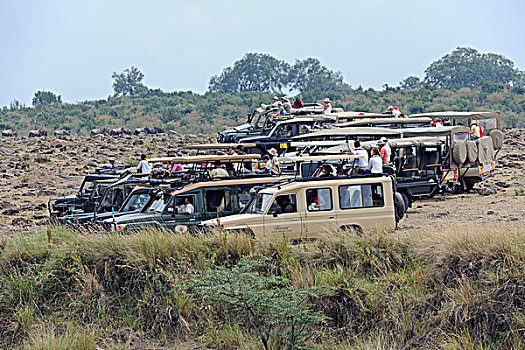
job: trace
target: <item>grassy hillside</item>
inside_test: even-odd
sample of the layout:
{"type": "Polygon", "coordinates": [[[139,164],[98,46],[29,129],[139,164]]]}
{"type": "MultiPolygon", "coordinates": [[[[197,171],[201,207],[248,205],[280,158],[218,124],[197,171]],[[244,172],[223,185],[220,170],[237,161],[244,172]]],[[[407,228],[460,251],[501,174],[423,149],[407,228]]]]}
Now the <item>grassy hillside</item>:
{"type": "Polygon", "coordinates": [[[516,349],[525,347],[525,230],[522,226],[490,228],[470,226],[407,234],[371,234],[360,238],[334,235],[319,242],[303,246],[289,247],[280,240],[254,241],[248,237],[220,232],[206,237],[183,236],[165,232],[145,231],[128,235],[85,235],[54,227],[47,232],[24,234],[2,242],[0,246],[0,346],[5,348],[48,349],[206,348],[227,349],[277,348],[360,349],[438,348],[455,349],[516,349]]]}
{"type": "MultiPolygon", "coordinates": [[[[160,91],[150,91],[146,97],[117,97],[104,100],[82,102],[77,104],[59,104],[41,105],[35,108],[26,107],[10,109],[5,106],[0,112],[0,129],[18,129],[24,134],[28,130],[42,127],[49,130],[66,129],[82,135],[88,134],[91,129],[102,127],[112,128],[119,127],[131,128],[160,126],[185,133],[213,133],[227,126],[237,125],[245,120],[246,113],[251,111],[261,103],[270,103],[272,95],[253,92],[232,94],[209,92],[201,95],[190,92],[179,92],[167,93],[160,91]]],[[[456,91],[440,89],[419,89],[407,91],[389,88],[384,91],[349,89],[345,91],[329,92],[316,91],[303,93],[302,97],[305,102],[319,101],[329,96],[334,102],[334,106],[350,110],[383,112],[390,105],[396,105],[406,114],[446,110],[466,111],[471,110],[493,110],[502,112],[505,126],[525,127],[525,93],[524,89],[505,87],[491,84],[475,89],[464,88],[456,91]]]]}

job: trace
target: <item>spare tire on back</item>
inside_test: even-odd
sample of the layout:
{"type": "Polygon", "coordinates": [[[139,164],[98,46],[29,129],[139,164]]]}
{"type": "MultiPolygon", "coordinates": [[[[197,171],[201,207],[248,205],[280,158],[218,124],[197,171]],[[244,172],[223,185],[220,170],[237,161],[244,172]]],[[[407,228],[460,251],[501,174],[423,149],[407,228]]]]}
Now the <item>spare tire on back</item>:
{"type": "Polygon", "coordinates": [[[467,161],[470,163],[474,163],[477,161],[478,157],[478,146],[475,141],[468,141],[466,142],[467,154],[467,161]]]}
{"type": "Polygon", "coordinates": [[[493,146],[494,149],[497,150],[502,148],[503,144],[504,135],[502,131],[497,129],[494,129],[489,132],[489,136],[492,138],[493,146]]]}
{"type": "Polygon", "coordinates": [[[454,160],[458,165],[462,165],[467,159],[467,149],[466,142],[464,141],[458,141],[454,144],[453,153],[453,158],[454,160]]]}

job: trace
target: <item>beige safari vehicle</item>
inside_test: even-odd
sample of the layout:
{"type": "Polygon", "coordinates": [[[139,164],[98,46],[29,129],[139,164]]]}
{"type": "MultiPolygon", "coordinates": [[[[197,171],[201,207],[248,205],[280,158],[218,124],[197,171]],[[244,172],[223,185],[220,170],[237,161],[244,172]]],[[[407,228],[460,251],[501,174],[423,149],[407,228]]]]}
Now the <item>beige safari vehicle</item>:
{"type": "Polygon", "coordinates": [[[395,230],[396,222],[394,199],[394,185],[390,176],[368,176],[366,177],[340,178],[297,180],[284,184],[274,185],[260,190],[250,203],[245,213],[204,221],[202,224],[205,229],[214,227],[231,231],[247,232],[257,239],[268,237],[285,237],[291,244],[316,239],[339,230],[360,232],[374,230],[395,230]]]}

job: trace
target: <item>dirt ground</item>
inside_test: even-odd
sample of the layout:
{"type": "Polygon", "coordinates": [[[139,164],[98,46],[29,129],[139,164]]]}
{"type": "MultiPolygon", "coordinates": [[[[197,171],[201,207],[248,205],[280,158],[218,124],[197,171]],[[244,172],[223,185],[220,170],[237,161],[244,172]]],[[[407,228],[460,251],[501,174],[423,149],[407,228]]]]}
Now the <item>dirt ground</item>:
{"type": "MultiPolygon", "coordinates": [[[[141,152],[153,156],[165,156],[168,151],[181,150],[183,146],[192,143],[212,142],[211,138],[203,136],[171,134],[114,137],[101,135],[94,137],[72,137],[59,142],[51,138],[0,138],[0,237],[23,231],[29,232],[47,223],[48,216],[47,203],[50,198],[76,194],[86,172],[92,171],[97,165],[112,159],[125,163],[139,160],[141,152]]],[[[424,229],[430,225],[445,227],[454,223],[473,223],[495,225],[503,223],[520,224],[525,214],[525,129],[513,129],[505,131],[506,137],[504,147],[498,155],[496,175],[475,186],[473,191],[459,195],[439,194],[433,198],[415,201],[399,225],[400,231],[424,229]]]]}

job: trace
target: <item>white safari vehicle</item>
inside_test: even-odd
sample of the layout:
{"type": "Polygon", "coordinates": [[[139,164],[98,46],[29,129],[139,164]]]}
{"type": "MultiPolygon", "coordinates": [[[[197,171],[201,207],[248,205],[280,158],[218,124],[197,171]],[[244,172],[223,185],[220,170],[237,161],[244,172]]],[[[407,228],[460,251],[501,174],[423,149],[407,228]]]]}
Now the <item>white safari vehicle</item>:
{"type": "Polygon", "coordinates": [[[394,230],[396,226],[396,220],[394,200],[394,185],[391,177],[383,175],[362,177],[296,180],[292,182],[270,186],[259,191],[249,205],[244,213],[205,221],[201,224],[206,228],[214,227],[231,231],[244,231],[259,239],[265,237],[284,237],[293,243],[315,239],[338,230],[345,230],[358,232],[373,230],[394,230]]]}

